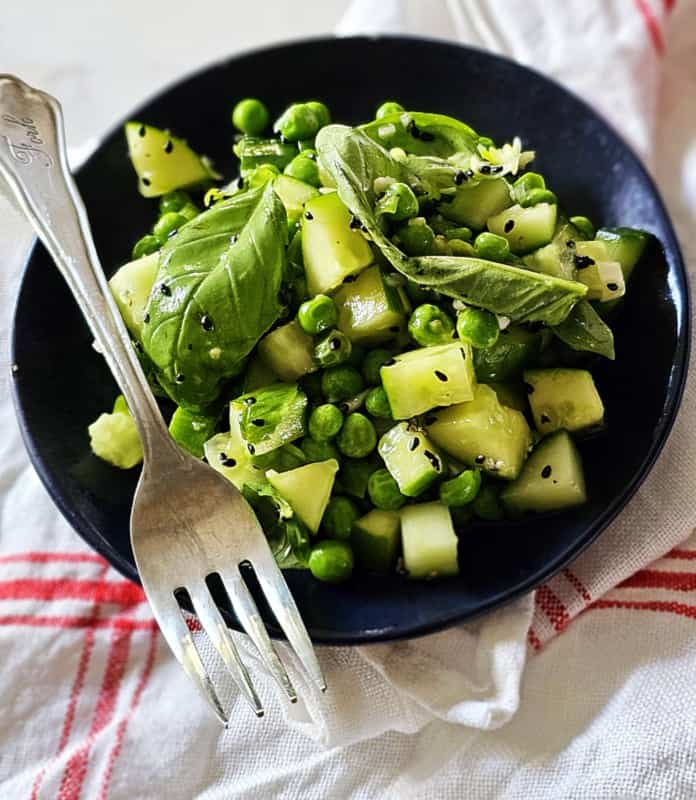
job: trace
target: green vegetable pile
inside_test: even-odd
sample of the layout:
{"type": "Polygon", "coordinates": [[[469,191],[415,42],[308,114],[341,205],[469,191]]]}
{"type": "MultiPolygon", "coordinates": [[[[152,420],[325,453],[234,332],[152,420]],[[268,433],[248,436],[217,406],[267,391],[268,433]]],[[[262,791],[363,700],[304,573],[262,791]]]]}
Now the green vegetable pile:
{"type": "MultiPolygon", "coordinates": [[[[527,169],[535,156],[516,139],[500,146],[453,117],[405,110],[396,102],[383,103],[372,120],[356,127],[332,123],[329,109],[320,101],[293,103],[270,126],[271,114],[261,101],[247,97],[232,110],[239,175],[224,185],[208,160],[168,132],[133,121],[125,127],[141,195],[159,199],[159,214],[110,284],[153,388],[176,404],[169,427],[177,442],[235,483],[256,511],[281,566],[307,567],[320,581],[345,581],[355,569],[380,573],[401,569],[416,579],[458,573],[458,530],[473,519],[494,520],[529,512],[557,511],[586,501],[586,487],[576,439],[604,427],[604,407],[590,369],[598,358],[615,358],[611,322],[649,237],[630,228],[596,229],[587,217],[564,215],[543,176],[527,169]]],[[[89,428],[94,452],[119,467],[131,468],[141,456],[124,402],[89,428]]]]}

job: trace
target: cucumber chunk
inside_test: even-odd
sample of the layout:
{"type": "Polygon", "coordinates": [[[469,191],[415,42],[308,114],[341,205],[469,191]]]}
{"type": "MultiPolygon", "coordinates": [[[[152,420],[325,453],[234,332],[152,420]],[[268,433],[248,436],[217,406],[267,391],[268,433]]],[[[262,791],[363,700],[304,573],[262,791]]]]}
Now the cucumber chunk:
{"type": "Polygon", "coordinates": [[[528,398],[537,430],[544,435],[562,428],[572,432],[585,432],[602,426],[604,419],[605,409],[590,372],[582,369],[562,368],[528,370],[524,374],[524,380],[527,386],[528,398]]]}
{"type": "Polygon", "coordinates": [[[295,178],[285,175],[281,175],[274,179],[273,188],[285,207],[288,221],[290,224],[296,222],[300,217],[304,209],[304,204],[314,197],[318,197],[319,193],[317,189],[295,178]]]}
{"type": "Polygon", "coordinates": [[[427,430],[433,442],[444,451],[467,466],[480,468],[494,476],[510,480],[518,476],[532,444],[532,433],[523,414],[500,403],[494,390],[489,386],[481,384],[475,387],[474,399],[433,413],[430,419],[426,418],[427,430]]]}
{"type": "Polygon", "coordinates": [[[361,568],[370,572],[385,573],[390,571],[394,568],[399,551],[401,519],[399,512],[374,509],[353,523],[351,537],[351,543],[356,560],[361,568]]]}
{"type": "Polygon", "coordinates": [[[285,381],[290,382],[318,369],[314,356],[314,344],[312,338],[303,331],[296,320],[277,328],[268,334],[258,344],[258,354],[267,367],[280,378],[285,381]]]}
{"type": "Polygon", "coordinates": [[[194,152],[185,141],[171,135],[168,131],[132,121],[125,124],[125,133],[132,163],[139,180],[138,184],[140,193],[145,197],[156,197],[179,188],[184,188],[212,179],[220,179],[220,175],[212,169],[208,160],[194,152]]]}
{"type": "Polygon", "coordinates": [[[621,266],[625,282],[628,282],[633,270],[640,259],[648,243],[650,235],[642,230],[624,227],[617,228],[602,228],[597,231],[596,238],[604,242],[609,260],[618,262],[621,266]]]}
{"type": "Polygon", "coordinates": [[[110,289],[126,326],[131,334],[140,342],[145,313],[151,291],[154,284],[159,266],[159,251],[126,263],[109,280],[110,289]]]}
{"type": "Polygon", "coordinates": [[[267,470],[266,475],[269,482],[292,507],[297,516],[313,534],[317,533],[323,516],[330,498],[339,464],[334,458],[319,462],[314,462],[285,472],[279,473],[274,470],[267,470]]]}
{"type": "Polygon", "coordinates": [[[211,467],[223,475],[241,491],[245,485],[257,485],[264,482],[264,471],[261,467],[254,465],[242,439],[238,424],[234,424],[229,432],[217,434],[204,443],[204,453],[206,460],[211,467]]]}
{"type": "Polygon", "coordinates": [[[401,528],[404,565],[411,578],[423,578],[459,574],[458,553],[458,540],[454,529],[450,512],[448,507],[438,502],[432,502],[403,507],[401,514],[401,528]]]}
{"type": "Polygon", "coordinates": [[[353,281],[341,287],[333,297],[338,309],[338,321],[337,326],[353,343],[368,344],[380,343],[395,337],[403,327],[406,313],[410,308],[407,297],[402,297],[398,289],[389,285],[381,268],[375,265],[366,269],[353,281]]]}
{"type": "Polygon", "coordinates": [[[238,397],[230,403],[230,420],[236,417],[242,437],[250,455],[263,455],[305,435],[305,414],[307,406],[307,396],[296,383],[278,383],[238,397]]]}
{"type": "Polygon", "coordinates": [[[507,239],[512,252],[519,254],[527,253],[549,243],[553,238],[556,226],[557,214],[557,205],[548,203],[541,203],[527,208],[517,205],[511,207],[489,218],[486,225],[490,231],[507,239]]]}
{"type": "Polygon", "coordinates": [[[112,413],[102,413],[88,428],[91,449],[98,457],[114,466],[123,469],[130,469],[141,462],[143,455],[141,443],[136,426],[127,408],[125,411],[116,411],[112,413]]]}
{"type": "Polygon", "coordinates": [[[202,458],[204,454],[204,443],[213,436],[217,422],[217,417],[195,413],[179,406],[175,411],[169,423],[169,432],[178,445],[198,458],[202,458]]]}
{"type": "Polygon", "coordinates": [[[339,286],[347,276],[356,274],[372,263],[373,254],[368,242],[359,230],[351,227],[353,217],[336,192],[316,196],[305,203],[305,214],[302,218],[302,250],[308,290],[311,295],[329,292],[339,286]]]}
{"type": "Polygon", "coordinates": [[[529,269],[556,277],[573,281],[575,272],[574,260],[576,243],[582,240],[583,236],[577,228],[565,220],[559,220],[552,240],[550,243],[537,249],[523,257],[523,262],[529,269]]]}
{"type": "Polygon", "coordinates": [[[463,185],[458,188],[451,203],[440,203],[439,209],[442,216],[454,222],[479,230],[485,228],[487,219],[501,212],[512,204],[512,200],[509,185],[505,179],[501,178],[483,180],[477,184],[463,185]]]}
{"type": "Polygon", "coordinates": [[[510,512],[534,511],[539,512],[559,510],[583,504],[587,499],[584,475],[580,455],[570,435],[565,431],[558,431],[541,442],[530,455],[519,477],[512,483],[504,488],[501,494],[501,501],[510,512]]]}
{"type": "Polygon", "coordinates": [[[417,497],[443,474],[444,464],[442,457],[423,432],[404,422],[395,426],[382,436],[377,449],[388,470],[397,483],[402,494],[411,497],[417,497]]]}
{"type": "Polygon", "coordinates": [[[380,374],[394,419],[407,419],[438,406],[448,406],[474,398],[475,378],[471,345],[463,343],[448,344],[421,348],[396,356],[393,363],[380,368],[380,374]]]}
{"type": "Polygon", "coordinates": [[[623,272],[619,262],[609,260],[608,249],[604,241],[597,240],[576,243],[575,263],[576,269],[575,279],[588,287],[587,299],[605,302],[618,299],[625,294],[625,282],[623,272]]]}

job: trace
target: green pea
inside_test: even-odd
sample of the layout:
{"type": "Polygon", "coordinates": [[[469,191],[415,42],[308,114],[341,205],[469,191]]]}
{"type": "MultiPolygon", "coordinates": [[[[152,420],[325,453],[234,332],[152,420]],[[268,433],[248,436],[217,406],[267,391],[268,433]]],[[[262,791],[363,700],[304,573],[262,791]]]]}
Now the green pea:
{"type": "Polygon", "coordinates": [[[440,487],[439,493],[440,501],[448,506],[458,507],[467,505],[474,501],[479,492],[481,485],[481,473],[477,470],[465,470],[453,479],[443,482],[440,487]]]}
{"type": "Polygon", "coordinates": [[[159,214],[163,215],[170,212],[178,212],[188,204],[192,202],[189,194],[183,190],[175,190],[165,194],[160,198],[159,205],[159,214]]]}
{"type": "Polygon", "coordinates": [[[449,242],[444,235],[435,235],[430,252],[433,255],[453,255],[449,242]]]}
{"type": "Polygon", "coordinates": [[[300,449],[304,454],[308,462],[317,462],[332,459],[339,460],[340,456],[336,447],[331,443],[327,441],[318,441],[308,436],[303,438],[299,444],[300,449]]]}
{"type": "Polygon", "coordinates": [[[186,218],[177,212],[168,212],[161,216],[153,228],[153,233],[160,243],[164,244],[168,238],[187,222],[186,218]]]}
{"type": "Polygon", "coordinates": [[[504,237],[488,232],[481,232],[476,238],[474,242],[474,249],[477,256],[482,259],[496,261],[505,261],[510,255],[510,249],[509,242],[504,237]]]}
{"type": "Polygon", "coordinates": [[[338,477],[341,486],[343,491],[359,499],[364,499],[367,491],[367,487],[370,475],[378,468],[376,464],[369,461],[350,459],[346,459],[342,464],[338,477]]]}
{"type": "Polygon", "coordinates": [[[456,238],[449,240],[449,246],[453,256],[466,257],[470,257],[475,255],[475,250],[471,243],[461,239],[456,238]]]}
{"type": "Polygon", "coordinates": [[[355,502],[344,496],[335,496],[330,499],[322,519],[321,526],[326,535],[334,539],[341,539],[345,540],[350,538],[353,523],[360,517],[360,513],[355,502]]]}
{"type": "Polygon", "coordinates": [[[394,221],[403,221],[416,217],[419,211],[419,203],[412,189],[406,183],[396,182],[389,185],[383,194],[376,203],[376,213],[390,216],[394,221]]]}
{"type": "Polygon", "coordinates": [[[137,259],[155,252],[160,248],[160,240],[155,235],[146,235],[137,241],[132,250],[132,258],[137,259]]]}
{"type": "Polygon", "coordinates": [[[313,409],[310,415],[308,425],[309,434],[315,441],[328,441],[338,434],[343,424],[343,415],[336,405],[330,404],[323,404],[313,409]]]}
{"type": "Polygon", "coordinates": [[[397,510],[403,506],[407,498],[400,491],[396,481],[387,469],[382,468],[377,470],[371,474],[368,483],[368,492],[370,499],[374,506],[380,509],[393,511],[397,510]]]}
{"type": "Polygon", "coordinates": [[[377,435],[373,423],[365,416],[357,411],[348,415],[345,420],[342,428],[336,439],[337,445],[341,453],[351,458],[364,458],[375,449],[377,442],[377,435]]]}
{"type": "Polygon", "coordinates": [[[334,539],[330,539],[318,543],[313,547],[309,557],[308,566],[313,576],[319,580],[332,583],[338,583],[346,580],[351,576],[354,564],[353,551],[347,542],[334,539]]]}
{"type": "Polygon", "coordinates": [[[239,101],[235,106],[232,113],[232,121],[234,126],[244,134],[252,136],[259,136],[267,126],[269,121],[269,113],[264,103],[257,99],[253,98],[249,98],[239,101]]]}
{"type": "Polygon", "coordinates": [[[189,202],[182,208],[178,212],[188,221],[190,221],[199,215],[201,211],[193,202],[189,202]]]}
{"type": "Polygon", "coordinates": [[[331,328],[336,325],[338,318],[338,312],[334,301],[329,297],[323,294],[319,294],[301,304],[297,314],[297,321],[304,332],[310,335],[315,335],[331,328]]]}
{"type": "Polygon", "coordinates": [[[409,318],[408,327],[409,334],[422,347],[436,345],[445,344],[451,341],[454,335],[455,326],[451,318],[437,306],[431,303],[427,303],[416,307],[409,318]]]}
{"type": "Polygon", "coordinates": [[[287,175],[317,188],[321,185],[315,151],[310,149],[301,151],[285,168],[283,172],[287,175]]]}
{"type": "Polygon", "coordinates": [[[418,256],[425,255],[429,253],[433,244],[434,238],[434,232],[426,222],[423,217],[417,217],[404,224],[397,228],[393,237],[394,241],[403,251],[412,256],[418,256]]]}
{"type": "Polygon", "coordinates": [[[319,122],[319,128],[323,127],[331,123],[331,114],[327,106],[323,102],[314,100],[315,101],[308,101],[306,104],[315,114],[319,122]]]}
{"type": "Polygon", "coordinates": [[[362,374],[365,380],[368,385],[378,385],[381,383],[380,370],[383,365],[393,357],[389,350],[378,348],[368,352],[362,364],[362,374]]]}
{"type": "Polygon", "coordinates": [[[392,415],[390,405],[385,391],[382,386],[378,386],[369,391],[365,399],[365,407],[370,415],[379,419],[392,419],[392,415]]]}
{"type": "Polygon", "coordinates": [[[474,513],[480,518],[486,520],[501,520],[504,516],[504,512],[499,499],[500,489],[495,484],[487,483],[482,486],[472,505],[474,513]]]}
{"type": "Polygon", "coordinates": [[[323,371],[321,385],[324,396],[328,402],[339,402],[353,397],[361,392],[364,387],[364,382],[360,372],[355,368],[344,364],[339,366],[329,367],[323,371]]]}
{"type": "Polygon", "coordinates": [[[588,239],[594,239],[595,235],[595,228],[592,222],[586,216],[572,216],[569,221],[573,225],[588,239]]]}
{"type": "Polygon", "coordinates": [[[314,347],[314,356],[315,360],[320,366],[325,368],[342,364],[346,362],[350,356],[352,349],[352,344],[349,338],[339,330],[334,329],[321,336],[317,341],[314,347]]]}
{"type": "Polygon", "coordinates": [[[405,111],[404,107],[394,101],[386,101],[379,106],[376,112],[375,117],[377,120],[389,115],[405,111]]]}
{"type": "Polygon", "coordinates": [[[457,334],[461,340],[469,343],[476,348],[488,348],[493,346],[499,338],[500,330],[496,316],[487,310],[475,308],[466,308],[458,312],[457,319],[457,334]]]}
{"type": "Polygon", "coordinates": [[[274,125],[274,131],[281,134],[288,141],[295,142],[304,139],[314,137],[320,128],[320,120],[315,109],[306,103],[297,103],[289,106],[277,120],[274,125]]]}
{"type": "Polygon", "coordinates": [[[542,203],[557,204],[557,196],[551,191],[547,189],[539,189],[530,190],[524,197],[519,200],[519,205],[525,208],[533,206],[542,203]]]}

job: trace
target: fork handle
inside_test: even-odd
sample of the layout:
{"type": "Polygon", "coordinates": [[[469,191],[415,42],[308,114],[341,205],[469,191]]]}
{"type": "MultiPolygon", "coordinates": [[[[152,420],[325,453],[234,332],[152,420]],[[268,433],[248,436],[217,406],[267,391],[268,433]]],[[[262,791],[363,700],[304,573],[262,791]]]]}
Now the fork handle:
{"type": "Polygon", "coordinates": [[[67,159],[62,111],[57,99],[9,75],[0,75],[0,172],[14,193],[21,208],[53,259],[68,285],[129,406],[142,441],[146,463],[155,453],[182,456],[170,436],[109,288],[97,255],[86,212],[70,172],[67,159]]]}

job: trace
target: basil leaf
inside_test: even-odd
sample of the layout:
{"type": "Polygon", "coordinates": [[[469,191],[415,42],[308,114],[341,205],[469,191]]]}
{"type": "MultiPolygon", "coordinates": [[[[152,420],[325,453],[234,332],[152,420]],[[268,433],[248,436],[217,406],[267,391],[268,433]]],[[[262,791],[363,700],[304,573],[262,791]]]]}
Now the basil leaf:
{"type": "Polygon", "coordinates": [[[372,239],[395,269],[420,285],[437,290],[444,294],[520,322],[541,322],[554,326],[563,321],[573,307],[588,291],[580,282],[569,281],[511,266],[476,258],[448,256],[408,257],[388,239],[381,227],[373,210],[376,200],[375,179],[386,176],[412,184],[412,177],[405,165],[394,160],[385,149],[374,142],[362,131],[339,125],[323,127],[316,139],[316,147],[323,167],[333,178],[340,198],[365,227],[372,239]]]}
{"type": "Polygon", "coordinates": [[[216,400],[223,382],[239,372],[247,356],[260,338],[278,319],[282,310],[279,295],[285,269],[285,245],[287,241],[287,226],[284,206],[270,185],[258,189],[246,191],[216,205],[182,228],[163,248],[157,277],[148,303],[142,344],[157,371],[158,380],[177,403],[192,410],[200,409],[216,400]]]}
{"type": "Polygon", "coordinates": [[[445,158],[456,153],[475,153],[479,137],[472,128],[459,120],[445,115],[421,112],[398,112],[360,126],[360,130],[380,145],[387,148],[400,147],[408,153],[419,155],[431,155],[445,158]]]}
{"type": "Polygon", "coordinates": [[[553,328],[553,333],[566,344],[574,350],[591,352],[599,354],[611,360],[615,359],[614,338],[611,329],[588,301],[584,300],[577,304],[563,322],[553,328]]]}

